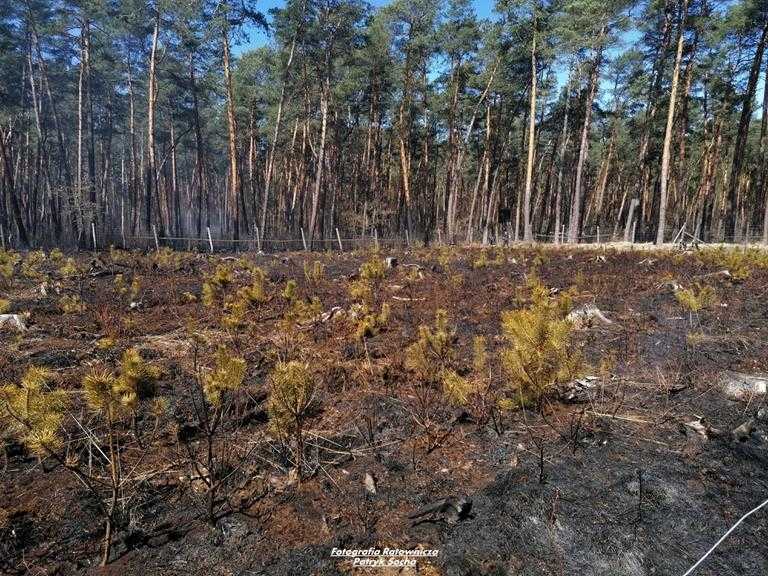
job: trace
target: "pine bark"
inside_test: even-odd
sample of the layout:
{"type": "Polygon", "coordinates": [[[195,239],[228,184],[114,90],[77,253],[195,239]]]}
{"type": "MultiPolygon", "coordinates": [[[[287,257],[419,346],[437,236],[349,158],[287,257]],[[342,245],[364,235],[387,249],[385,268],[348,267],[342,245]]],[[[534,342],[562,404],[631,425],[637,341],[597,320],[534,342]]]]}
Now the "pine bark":
{"type": "Polygon", "coordinates": [[[663,148],[660,181],[660,205],[657,231],[656,244],[660,246],[664,243],[666,220],[667,203],[672,137],[679,79],[684,43],[684,33],[688,10],[688,0],[682,0],[680,11],[679,25],[676,54],[673,72],[663,148]]]}

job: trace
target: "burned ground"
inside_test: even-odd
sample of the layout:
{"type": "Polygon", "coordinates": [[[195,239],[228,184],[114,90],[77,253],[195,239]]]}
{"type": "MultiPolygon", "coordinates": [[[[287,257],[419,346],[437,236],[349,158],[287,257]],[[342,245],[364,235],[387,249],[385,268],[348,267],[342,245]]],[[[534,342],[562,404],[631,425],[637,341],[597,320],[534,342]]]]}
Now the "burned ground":
{"type": "MultiPolygon", "coordinates": [[[[349,288],[371,253],[246,255],[241,259],[192,254],[137,255],[117,252],[75,257],[78,270],[65,273],[49,258],[24,271],[19,264],[0,295],[10,301],[10,313],[29,313],[23,334],[2,329],[0,367],[3,382],[17,382],[33,364],[53,370],[56,388],[70,391],[81,422],[91,422],[76,401],[82,377],[95,366],[115,366],[126,348],[133,347],[163,371],[154,394],[166,400],[162,414],[142,413],[136,427],[144,441],[123,446],[131,486],[123,495],[114,555],[104,572],[124,575],[179,574],[353,574],[350,563],[330,558],[332,547],[438,548],[441,554],[408,574],[551,574],[640,575],[683,574],[739,517],[765,499],[768,488],[768,427],[760,395],[735,400],[724,394],[723,383],[732,373],[768,374],[768,269],[756,264],[736,277],[719,259],[700,255],[609,250],[441,249],[378,254],[397,257],[400,265],[388,270],[375,299],[391,306],[389,321],[363,340],[356,339],[349,288]],[[612,323],[583,325],[574,337],[586,360],[584,376],[594,376],[580,397],[566,403],[553,393],[539,405],[507,410],[495,424],[479,425],[461,408],[447,403],[439,387],[413,389],[413,374],[404,366],[404,351],[416,338],[419,324],[430,324],[441,307],[456,330],[457,371],[469,371],[473,336],[487,338],[494,389],[505,389],[505,376],[496,359],[501,348],[500,311],[525,306],[527,281],[534,273],[555,293],[574,287],[574,307],[594,303],[612,323]],[[186,393],[195,375],[195,357],[203,364],[221,342],[247,360],[246,394],[230,407],[232,425],[222,431],[220,442],[243,462],[219,501],[216,527],[206,524],[200,487],[188,465],[186,447],[201,442],[186,393]],[[268,374],[287,346],[301,348],[320,386],[308,422],[306,452],[308,473],[300,483],[290,471],[293,463],[275,439],[266,410],[268,374]],[[220,308],[201,304],[201,286],[222,262],[235,270],[234,288],[244,283],[245,260],[265,271],[269,296],[238,327],[222,326],[220,308]],[[467,493],[473,500],[472,516],[456,524],[425,523],[412,527],[407,515],[435,498],[467,493]],[[318,297],[322,313],[298,324],[286,343],[283,288],[295,278],[303,299],[318,297]],[[684,310],[675,295],[676,289],[711,286],[717,301],[696,314],[684,310]],[[733,441],[730,431],[754,416],[754,431],[741,441],[733,441]],[[77,296],[83,307],[62,314],[62,296],[77,296]],[[140,285],[134,292],[118,289],[117,274],[140,285]],[[325,266],[321,279],[304,272],[316,259],[325,266]],[[684,425],[699,418],[710,428],[706,436],[684,425]],[[365,474],[376,478],[376,494],[365,491],[365,474]]],[[[96,572],[103,528],[92,496],[54,460],[37,458],[9,438],[1,464],[0,573],[73,574],[96,572]]],[[[768,573],[768,526],[763,512],[750,518],[695,572],[704,576],[768,573]]],[[[83,461],[86,442],[70,429],[71,455],[83,461]]]]}

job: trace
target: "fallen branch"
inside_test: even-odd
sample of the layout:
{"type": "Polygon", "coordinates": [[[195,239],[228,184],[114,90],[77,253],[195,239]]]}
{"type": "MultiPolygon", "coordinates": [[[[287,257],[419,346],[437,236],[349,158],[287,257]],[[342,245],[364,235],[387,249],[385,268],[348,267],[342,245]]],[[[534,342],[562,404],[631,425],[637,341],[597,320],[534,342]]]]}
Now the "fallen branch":
{"type": "Polygon", "coordinates": [[[631,416],[623,416],[615,415],[600,413],[592,411],[587,411],[587,413],[600,417],[625,421],[641,424],[652,424],[652,422],[635,417],[631,416]]]}

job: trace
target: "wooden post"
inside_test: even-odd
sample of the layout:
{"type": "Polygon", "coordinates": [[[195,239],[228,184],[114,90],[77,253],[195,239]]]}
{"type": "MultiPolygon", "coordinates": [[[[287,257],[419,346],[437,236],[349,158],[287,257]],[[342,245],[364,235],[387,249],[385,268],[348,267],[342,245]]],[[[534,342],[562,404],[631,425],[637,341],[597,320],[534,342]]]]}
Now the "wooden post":
{"type": "Polygon", "coordinates": [[[261,241],[260,232],[258,226],[256,226],[255,229],[256,236],[257,242],[257,248],[259,253],[263,252],[262,251],[261,241]]]}
{"type": "Polygon", "coordinates": [[[125,224],[124,213],[124,199],[121,199],[121,238],[124,251],[126,248],[125,224]]]}
{"type": "Polygon", "coordinates": [[[335,228],[336,235],[340,251],[343,251],[343,247],[340,235],[339,230],[338,228],[335,228]]]}
{"type": "Polygon", "coordinates": [[[672,241],[672,244],[676,244],[678,241],[683,239],[683,234],[685,230],[686,226],[686,225],[685,221],[683,225],[676,235],[672,241]]]}
{"type": "Polygon", "coordinates": [[[93,247],[94,253],[97,249],[96,234],[94,222],[91,222],[91,229],[92,235],[93,247]]]}
{"type": "Polygon", "coordinates": [[[377,252],[379,250],[379,246],[378,233],[376,228],[374,228],[374,238],[375,248],[377,252]]]}
{"type": "Polygon", "coordinates": [[[300,228],[303,246],[304,251],[307,251],[307,244],[305,234],[303,228],[304,227],[300,228]]]}
{"type": "Polygon", "coordinates": [[[156,247],[156,251],[160,252],[159,251],[159,240],[158,238],[156,226],[153,224],[152,226],[154,239],[156,247]]]}
{"type": "Polygon", "coordinates": [[[410,237],[408,228],[406,227],[405,231],[406,237],[406,243],[409,248],[410,248],[410,237]]]}
{"type": "Polygon", "coordinates": [[[211,234],[210,227],[206,227],[209,244],[210,252],[212,253],[214,252],[214,248],[211,234]]]}
{"type": "Polygon", "coordinates": [[[362,227],[363,234],[363,238],[367,232],[368,226],[367,203],[367,199],[364,203],[363,216],[363,229],[362,227]]]}

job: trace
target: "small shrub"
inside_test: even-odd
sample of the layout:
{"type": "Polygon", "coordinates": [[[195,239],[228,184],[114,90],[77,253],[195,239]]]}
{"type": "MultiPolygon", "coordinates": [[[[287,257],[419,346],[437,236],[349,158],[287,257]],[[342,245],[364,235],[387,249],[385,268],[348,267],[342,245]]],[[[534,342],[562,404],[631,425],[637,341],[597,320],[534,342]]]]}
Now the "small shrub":
{"type": "Polygon", "coordinates": [[[119,378],[107,370],[94,369],[84,378],[82,384],[84,397],[88,407],[94,412],[104,415],[109,423],[114,423],[130,413],[135,402],[135,396],[123,387],[119,378]]]}
{"type": "Polygon", "coordinates": [[[154,396],[156,380],[160,377],[161,372],[160,368],[145,361],[137,350],[133,348],[129,348],[123,354],[121,360],[120,369],[119,384],[125,396],[130,399],[130,404],[133,410],[139,401],[154,396]]]}
{"type": "Polygon", "coordinates": [[[61,428],[69,403],[67,394],[63,391],[51,391],[48,387],[52,374],[43,368],[33,367],[27,370],[18,385],[7,385],[0,388],[0,418],[5,421],[8,431],[36,455],[43,457],[52,452],[58,452],[63,446],[61,428]]]}
{"type": "Polygon", "coordinates": [[[115,338],[109,337],[104,337],[99,339],[96,343],[96,347],[100,350],[107,350],[112,348],[115,346],[116,342],[115,338]]]}
{"type": "Polygon", "coordinates": [[[532,262],[533,269],[538,270],[545,266],[549,262],[550,258],[549,254],[543,249],[538,248],[532,262]]]}
{"type": "Polygon", "coordinates": [[[128,295],[130,301],[137,301],[139,298],[141,290],[141,281],[138,275],[134,275],[130,285],[128,285],[123,274],[116,274],[114,281],[114,286],[117,293],[123,296],[128,295]]]}
{"type": "Polygon", "coordinates": [[[284,299],[290,303],[297,299],[298,295],[298,286],[295,280],[289,279],[286,284],[281,294],[284,299]]]}
{"type": "Polygon", "coordinates": [[[487,251],[485,250],[481,250],[479,257],[472,262],[472,269],[480,269],[488,267],[490,265],[490,261],[488,260],[487,251]]]}
{"type": "Polygon", "coordinates": [[[268,298],[266,286],[266,274],[259,267],[253,267],[251,270],[252,279],[250,284],[238,290],[238,297],[253,305],[261,304],[267,301],[268,298]]]}
{"type": "Polygon", "coordinates": [[[126,473],[123,461],[125,453],[119,448],[127,443],[127,428],[121,423],[131,417],[134,424],[134,433],[141,446],[136,427],[136,412],[141,393],[140,388],[142,382],[149,378],[153,371],[148,368],[136,351],[129,350],[124,354],[119,377],[107,369],[93,369],[82,381],[83,395],[87,406],[94,414],[101,416],[105,425],[107,438],[105,450],[106,470],[104,475],[108,482],[99,481],[100,488],[94,484],[90,485],[95,495],[101,499],[100,509],[105,519],[104,545],[101,565],[106,565],[110,558],[114,528],[118,517],[118,499],[126,492],[126,473]],[[105,487],[109,492],[108,500],[99,493],[105,487]]]}
{"type": "Polygon", "coordinates": [[[490,259],[488,250],[481,250],[479,257],[472,262],[472,269],[481,269],[496,266],[500,266],[506,263],[506,257],[503,249],[497,248],[493,259],[490,259]]]}
{"type": "Polygon", "coordinates": [[[449,247],[445,246],[439,249],[437,256],[437,261],[440,266],[446,271],[448,271],[452,262],[456,259],[456,255],[453,249],[449,247]]]}
{"type": "Polygon", "coordinates": [[[582,365],[581,356],[571,343],[573,324],[566,319],[571,303],[569,294],[563,294],[551,299],[549,290],[534,276],[529,283],[531,291],[531,304],[526,308],[502,313],[502,332],[508,344],[501,354],[502,365],[509,379],[509,385],[514,395],[522,405],[536,402],[556,384],[576,377],[582,365]]]}
{"type": "Polygon", "coordinates": [[[282,295],[286,302],[287,306],[283,315],[282,324],[283,331],[290,331],[297,326],[303,324],[310,322],[319,316],[322,312],[322,304],[318,297],[312,297],[310,300],[300,297],[299,292],[298,285],[294,279],[288,280],[284,289],[282,295]]]}
{"type": "Polygon", "coordinates": [[[443,372],[448,367],[454,356],[453,346],[457,335],[448,325],[448,316],[446,310],[439,308],[436,312],[434,326],[421,325],[419,328],[417,341],[406,349],[405,362],[406,368],[416,373],[421,381],[428,383],[437,382],[442,378],[443,372]]]}
{"type": "Polygon", "coordinates": [[[361,314],[357,322],[355,330],[355,335],[358,340],[363,340],[376,335],[385,327],[389,320],[390,312],[390,307],[388,303],[383,303],[379,312],[371,312],[366,306],[362,306],[361,314]]]}
{"type": "Polygon", "coordinates": [[[59,267],[58,272],[62,278],[69,278],[78,275],[80,271],[74,259],[72,258],[67,258],[61,266],[59,267]]]}
{"type": "Polygon", "coordinates": [[[212,307],[221,303],[225,289],[233,282],[233,271],[229,266],[223,265],[218,265],[214,273],[206,278],[203,284],[202,293],[202,301],[205,306],[212,307]]]}
{"type": "Polygon", "coordinates": [[[493,387],[485,337],[477,336],[473,340],[473,358],[472,369],[469,375],[465,377],[460,375],[452,369],[445,370],[442,377],[443,394],[451,404],[465,408],[472,416],[479,426],[485,426],[491,419],[497,433],[501,433],[499,394],[493,387]]]}
{"type": "Polygon", "coordinates": [[[270,376],[270,392],[267,409],[270,419],[270,426],[274,433],[282,438],[294,437],[296,444],[296,461],[300,477],[303,463],[304,437],[303,430],[306,418],[314,400],[316,385],[308,364],[298,361],[278,362],[270,376]]]}
{"type": "Polygon", "coordinates": [[[21,258],[17,253],[0,249],[0,279],[2,279],[5,284],[10,283],[14,276],[14,272],[16,265],[20,262],[21,258]]]}
{"type": "Polygon", "coordinates": [[[674,292],[675,297],[680,304],[689,314],[689,324],[693,327],[694,315],[698,321],[699,317],[699,312],[704,309],[708,309],[716,305],[718,300],[715,290],[710,286],[701,286],[697,284],[689,289],[680,288],[674,292]]]}
{"type": "Polygon", "coordinates": [[[40,268],[46,259],[45,253],[41,251],[31,251],[22,262],[21,267],[21,272],[23,276],[32,280],[39,281],[44,279],[45,275],[40,270],[40,268]]]}
{"type": "Polygon", "coordinates": [[[715,290],[711,287],[697,285],[689,289],[682,288],[675,291],[675,297],[684,309],[690,312],[697,313],[703,309],[709,308],[713,306],[717,303],[717,296],[715,290]]]}
{"type": "MultiPolygon", "coordinates": [[[[242,388],[247,368],[245,360],[236,356],[223,346],[219,346],[213,365],[209,370],[201,371],[195,362],[195,377],[189,400],[194,407],[195,420],[204,437],[204,442],[187,442],[187,452],[192,468],[198,471],[206,493],[206,514],[208,522],[214,527],[217,520],[216,510],[218,499],[217,495],[227,491],[240,481],[235,473],[244,463],[234,464],[231,459],[237,452],[230,449],[232,439],[218,441],[217,436],[222,429],[229,428],[235,413],[231,408],[235,396],[242,388]]],[[[197,346],[202,343],[202,336],[192,331],[191,335],[196,347],[195,357],[197,357],[197,346]]]]}
{"type": "Polygon", "coordinates": [[[213,407],[219,409],[222,405],[222,401],[224,394],[238,390],[242,386],[246,371],[246,363],[244,359],[234,356],[225,346],[220,346],[217,351],[214,368],[203,379],[203,389],[206,399],[213,407]]]}
{"type": "Polygon", "coordinates": [[[6,299],[0,298],[0,314],[5,314],[11,307],[11,303],[10,301],[6,299]]]}
{"type": "Polygon", "coordinates": [[[183,263],[183,258],[181,254],[168,247],[164,247],[153,254],[153,261],[157,268],[164,271],[175,272],[181,270],[183,263]]]}
{"type": "Polygon", "coordinates": [[[379,291],[386,274],[386,267],[385,262],[376,256],[373,257],[361,265],[358,279],[350,283],[349,289],[350,295],[354,300],[372,305],[374,304],[378,296],[379,291]]]}
{"type": "Polygon", "coordinates": [[[252,284],[239,288],[234,296],[224,299],[224,316],[222,320],[225,326],[231,328],[239,328],[244,324],[247,313],[251,310],[257,308],[268,300],[267,290],[265,286],[266,282],[266,276],[260,268],[251,266],[252,284]]]}
{"type": "Polygon", "coordinates": [[[325,277],[325,266],[319,261],[315,260],[311,265],[306,260],[303,266],[305,279],[307,284],[315,289],[319,288],[325,277]]]}
{"type": "Polygon", "coordinates": [[[768,253],[764,250],[753,248],[745,250],[733,248],[725,248],[722,247],[714,249],[707,249],[701,250],[698,254],[699,258],[703,263],[727,269],[732,280],[738,282],[747,280],[751,275],[753,269],[759,269],[763,270],[768,269],[768,253]]]}
{"type": "Polygon", "coordinates": [[[124,275],[121,273],[115,276],[113,282],[115,289],[119,294],[123,295],[127,293],[128,289],[126,284],[124,275]]]}
{"type": "Polygon", "coordinates": [[[136,301],[139,299],[141,290],[141,281],[138,275],[134,275],[131,284],[129,293],[131,301],[136,301]]]}
{"type": "Polygon", "coordinates": [[[78,295],[64,295],[59,300],[59,307],[64,314],[72,314],[84,312],[87,308],[78,295]]]}

